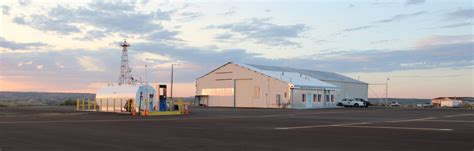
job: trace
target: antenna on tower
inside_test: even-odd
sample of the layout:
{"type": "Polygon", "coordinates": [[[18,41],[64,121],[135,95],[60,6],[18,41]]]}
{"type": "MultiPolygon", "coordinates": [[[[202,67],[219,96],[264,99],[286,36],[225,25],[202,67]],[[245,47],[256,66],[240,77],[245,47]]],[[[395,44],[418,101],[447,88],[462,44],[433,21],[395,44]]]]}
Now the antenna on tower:
{"type": "Polygon", "coordinates": [[[132,76],[131,75],[131,70],[128,63],[128,52],[127,47],[131,47],[130,46],[127,42],[125,38],[124,41],[125,42],[120,43],[120,45],[123,49],[122,48],[121,64],[120,69],[121,67],[118,84],[120,85],[129,84],[134,84],[134,81],[132,76]]]}

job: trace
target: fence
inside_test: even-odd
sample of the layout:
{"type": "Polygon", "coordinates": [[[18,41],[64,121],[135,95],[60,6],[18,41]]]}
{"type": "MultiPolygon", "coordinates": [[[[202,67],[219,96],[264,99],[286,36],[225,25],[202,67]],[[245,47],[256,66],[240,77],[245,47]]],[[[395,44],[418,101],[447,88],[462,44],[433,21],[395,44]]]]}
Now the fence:
{"type": "MultiPolygon", "coordinates": [[[[134,99],[130,99],[126,98],[127,99],[121,98],[100,98],[96,99],[77,99],[76,102],[76,110],[79,111],[87,111],[108,112],[129,112],[133,109],[135,108],[134,101],[134,99]]],[[[144,108],[148,109],[147,105],[144,108]]],[[[145,105],[148,101],[148,99],[145,103],[145,105]]]]}
{"type": "Polygon", "coordinates": [[[189,113],[188,107],[189,103],[183,103],[180,98],[177,102],[171,101],[173,100],[169,101],[169,108],[165,111],[158,111],[158,104],[157,100],[151,100],[147,99],[143,100],[144,102],[139,104],[139,106],[135,106],[137,105],[134,99],[128,98],[108,98],[86,99],[82,98],[76,100],[76,110],[79,111],[107,112],[114,112],[118,113],[122,112],[126,113],[139,112],[139,107],[143,111],[145,115],[184,115],[189,113]],[[178,109],[176,110],[171,106],[177,105],[178,109]]]}

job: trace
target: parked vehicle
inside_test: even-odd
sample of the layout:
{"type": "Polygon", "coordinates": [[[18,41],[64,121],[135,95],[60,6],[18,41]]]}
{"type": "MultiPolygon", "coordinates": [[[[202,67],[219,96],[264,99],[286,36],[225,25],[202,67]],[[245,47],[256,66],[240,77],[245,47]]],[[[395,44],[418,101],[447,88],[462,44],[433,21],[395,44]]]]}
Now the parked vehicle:
{"type": "Polygon", "coordinates": [[[362,98],[353,98],[357,101],[360,101],[365,103],[365,107],[371,106],[372,104],[368,101],[362,98]]]}
{"type": "Polygon", "coordinates": [[[397,102],[391,102],[390,106],[393,107],[400,107],[400,104],[397,102]]]}
{"type": "Polygon", "coordinates": [[[423,108],[433,107],[434,106],[430,103],[426,103],[424,104],[417,104],[416,107],[423,108]]]}
{"type": "Polygon", "coordinates": [[[345,98],[343,99],[337,104],[338,106],[351,107],[365,107],[367,106],[364,102],[356,100],[356,99],[345,98]]]}

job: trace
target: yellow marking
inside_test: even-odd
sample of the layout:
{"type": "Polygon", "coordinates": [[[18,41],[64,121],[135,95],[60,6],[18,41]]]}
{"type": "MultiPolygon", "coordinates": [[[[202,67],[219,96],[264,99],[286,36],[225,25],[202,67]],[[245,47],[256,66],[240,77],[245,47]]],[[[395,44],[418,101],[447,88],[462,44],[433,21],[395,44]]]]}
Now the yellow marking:
{"type": "Polygon", "coordinates": [[[88,108],[89,111],[90,109],[90,98],[88,98],[87,102],[88,108]]]}
{"type": "Polygon", "coordinates": [[[96,108],[96,98],[94,98],[93,101],[93,110],[96,111],[97,111],[96,108]]]}
{"type": "Polygon", "coordinates": [[[108,98],[106,98],[106,112],[108,112],[108,107],[109,109],[108,105],[108,101],[109,103],[108,98]]]}

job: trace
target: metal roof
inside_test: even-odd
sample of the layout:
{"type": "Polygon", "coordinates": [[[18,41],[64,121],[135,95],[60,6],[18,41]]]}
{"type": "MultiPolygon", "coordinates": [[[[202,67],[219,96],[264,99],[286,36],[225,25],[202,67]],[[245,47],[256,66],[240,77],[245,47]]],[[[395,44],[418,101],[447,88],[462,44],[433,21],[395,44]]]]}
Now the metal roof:
{"type": "Polygon", "coordinates": [[[264,65],[247,64],[245,65],[250,66],[259,70],[265,71],[269,71],[280,72],[280,73],[285,72],[290,72],[297,73],[309,76],[309,77],[323,81],[346,82],[353,83],[365,84],[369,84],[349,77],[341,75],[336,73],[330,72],[321,71],[304,69],[291,68],[287,67],[268,66],[264,65]]]}
{"type": "Polygon", "coordinates": [[[253,66],[254,65],[242,64],[236,64],[238,65],[245,68],[255,71],[273,78],[290,83],[291,84],[295,87],[298,88],[307,88],[311,89],[318,88],[322,88],[326,89],[328,88],[333,89],[337,89],[338,87],[332,84],[325,82],[319,80],[303,74],[294,72],[285,72],[266,70],[261,69],[253,66]]]}

